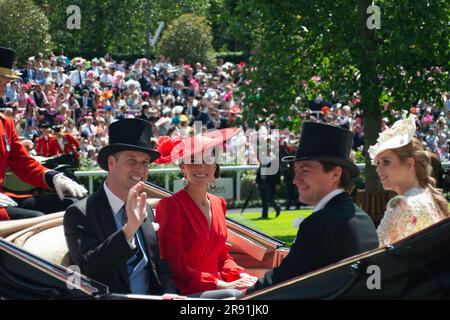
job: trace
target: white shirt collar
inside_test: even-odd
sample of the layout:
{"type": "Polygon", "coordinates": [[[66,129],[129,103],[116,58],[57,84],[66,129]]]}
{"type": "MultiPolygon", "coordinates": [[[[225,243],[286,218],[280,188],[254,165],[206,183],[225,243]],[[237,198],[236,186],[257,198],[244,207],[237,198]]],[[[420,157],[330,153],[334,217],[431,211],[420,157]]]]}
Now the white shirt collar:
{"type": "Polygon", "coordinates": [[[345,190],[341,188],[339,189],[333,190],[333,191],[329,193],[320,200],[315,207],[314,206],[313,212],[316,212],[324,208],[329,201],[336,196],[344,192],[345,192],[345,190]]]}
{"type": "Polygon", "coordinates": [[[126,203],[123,201],[112,192],[107,185],[106,180],[104,183],[104,189],[110,205],[112,209],[114,214],[117,214],[122,207],[126,203]]]}

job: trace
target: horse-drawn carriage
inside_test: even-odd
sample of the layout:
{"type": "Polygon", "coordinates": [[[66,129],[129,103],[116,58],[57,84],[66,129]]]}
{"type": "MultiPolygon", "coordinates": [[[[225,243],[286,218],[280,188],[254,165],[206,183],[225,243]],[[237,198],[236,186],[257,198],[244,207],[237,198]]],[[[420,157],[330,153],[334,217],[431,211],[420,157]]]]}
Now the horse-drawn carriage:
{"type": "MultiPolygon", "coordinates": [[[[450,299],[450,219],[446,219],[388,247],[381,248],[366,252],[301,276],[245,296],[239,299],[425,299],[450,299]]],[[[5,222],[0,222],[0,257],[0,298],[9,299],[137,299],[163,299],[168,298],[163,296],[137,296],[119,295],[109,291],[107,286],[79,274],[69,257],[62,226],[64,211],[37,218],[5,222]]],[[[284,247],[284,243],[236,222],[227,217],[228,238],[227,243],[230,253],[237,262],[254,274],[260,276],[270,269],[279,265],[288,252],[288,248],[284,247]]],[[[148,202],[154,209],[160,198],[170,195],[168,191],[151,184],[148,202]]],[[[171,299],[188,299],[180,296],[170,296],[171,299]]]]}

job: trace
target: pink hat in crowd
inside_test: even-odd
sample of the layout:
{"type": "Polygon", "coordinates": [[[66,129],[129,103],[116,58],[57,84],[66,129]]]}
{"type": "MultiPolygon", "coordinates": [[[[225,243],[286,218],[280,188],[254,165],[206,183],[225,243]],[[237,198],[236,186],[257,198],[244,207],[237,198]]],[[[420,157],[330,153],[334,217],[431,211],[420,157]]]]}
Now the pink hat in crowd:
{"type": "Polygon", "coordinates": [[[32,98],[28,97],[26,99],[27,103],[34,106],[35,104],[35,103],[32,98]]]}

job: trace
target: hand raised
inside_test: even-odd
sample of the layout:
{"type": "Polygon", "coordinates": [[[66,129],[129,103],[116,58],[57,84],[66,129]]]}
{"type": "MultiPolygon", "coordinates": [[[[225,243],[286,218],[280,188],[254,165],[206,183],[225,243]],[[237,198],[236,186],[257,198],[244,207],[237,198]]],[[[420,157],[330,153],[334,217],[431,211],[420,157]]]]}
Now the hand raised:
{"type": "Polygon", "coordinates": [[[128,240],[131,241],[137,231],[147,217],[146,204],[147,196],[145,192],[142,192],[144,183],[140,182],[129,190],[126,206],[127,223],[125,225],[123,229],[128,240]]]}

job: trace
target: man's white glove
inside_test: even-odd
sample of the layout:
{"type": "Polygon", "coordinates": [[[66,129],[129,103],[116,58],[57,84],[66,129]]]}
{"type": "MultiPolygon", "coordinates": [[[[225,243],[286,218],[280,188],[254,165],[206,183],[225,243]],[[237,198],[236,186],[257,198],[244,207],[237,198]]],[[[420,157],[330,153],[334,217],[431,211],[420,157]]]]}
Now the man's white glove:
{"type": "Polygon", "coordinates": [[[63,200],[64,198],[64,193],[66,193],[71,196],[79,198],[83,198],[89,192],[81,185],[80,185],[71,179],[67,177],[62,173],[55,175],[52,180],[56,191],[60,199],[63,200]]]}
{"type": "Polygon", "coordinates": [[[18,206],[18,204],[12,199],[8,196],[0,192],[0,208],[4,208],[12,206],[18,206]]]}

